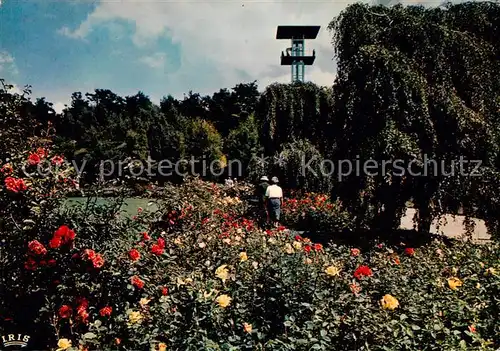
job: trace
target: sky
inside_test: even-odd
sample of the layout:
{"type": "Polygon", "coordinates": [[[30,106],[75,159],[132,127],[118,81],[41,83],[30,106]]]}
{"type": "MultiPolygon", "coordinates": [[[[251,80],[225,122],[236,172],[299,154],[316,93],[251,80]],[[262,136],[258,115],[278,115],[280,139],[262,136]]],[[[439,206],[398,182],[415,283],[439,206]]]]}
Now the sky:
{"type": "MultiPolygon", "coordinates": [[[[58,112],[71,101],[71,93],[78,91],[84,93],[99,89],[107,89],[124,96],[142,91],[156,103],[166,94],[179,98],[191,91],[205,95],[241,83],[257,81],[260,91],[273,82],[290,83],[290,67],[280,65],[280,52],[290,46],[288,40],[276,40],[276,26],[281,25],[321,25],[317,40],[306,41],[306,51],[316,50],[316,60],[313,66],[306,67],[305,79],[324,86],[332,86],[336,73],[336,68],[330,32],[326,29],[331,20],[354,1],[298,0],[259,0],[249,1],[227,0],[105,0],[98,1],[82,0],[0,0],[0,77],[20,89],[26,84],[32,85],[33,97],[46,97],[58,112]]],[[[424,5],[438,6],[439,0],[429,0],[424,5]]],[[[405,0],[409,4],[423,3],[416,0],[405,0]]]]}

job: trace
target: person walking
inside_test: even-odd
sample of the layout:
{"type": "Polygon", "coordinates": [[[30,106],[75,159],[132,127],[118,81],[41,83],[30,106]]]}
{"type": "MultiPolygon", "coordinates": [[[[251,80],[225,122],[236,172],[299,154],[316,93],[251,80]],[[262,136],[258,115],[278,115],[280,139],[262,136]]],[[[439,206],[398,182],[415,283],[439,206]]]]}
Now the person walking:
{"type": "Polygon", "coordinates": [[[266,206],[265,197],[266,191],[269,185],[269,180],[267,176],[263,176],[260,178],[260,182],[257,186],[256,190],[256,194],[258,198],[260,219],[262,223],[263,224],[269,220],[266,206]]]}
{"type": "Polygon", "coordinates": [[[266,200],[267,204],[267,208],[268,214],[273,225],[276,227],[279,225],[281,205],[282,205],[283,193],[281,187],[277,185],[279,181],[277,177],[273,177],[271,180],[271,185],[267,189],[265,195],[266,200]]]}

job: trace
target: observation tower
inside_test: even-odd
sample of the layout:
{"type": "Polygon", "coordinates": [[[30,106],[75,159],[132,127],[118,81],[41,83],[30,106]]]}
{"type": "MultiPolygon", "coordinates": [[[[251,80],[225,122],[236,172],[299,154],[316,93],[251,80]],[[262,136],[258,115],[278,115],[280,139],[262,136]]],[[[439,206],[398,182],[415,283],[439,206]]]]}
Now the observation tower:
{"type": "Polygon", "coordinates": [[[277,27],[276,39],[291,39],[291,46],[281,53],[281,65],[291,66],[291,82],[304,82],[305,69],[305,65],[312,65],[315,60],[315,50],[312,51],[312,55],[307,55],[305,51],[305,39],[316,39],[320,26],[288,25],[281,25],[277,27]]]}

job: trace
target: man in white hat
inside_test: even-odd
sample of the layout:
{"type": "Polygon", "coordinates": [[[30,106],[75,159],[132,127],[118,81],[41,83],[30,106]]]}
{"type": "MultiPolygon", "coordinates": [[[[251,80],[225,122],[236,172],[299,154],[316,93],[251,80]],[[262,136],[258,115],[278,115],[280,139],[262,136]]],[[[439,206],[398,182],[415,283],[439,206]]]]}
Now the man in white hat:
{"type": "Polygon", "coordinates": [[[282,203],[283,195],[282,188],[277,185],[278,181],[278,177],[273,177],[271,180],[271,185],[267,187],[265,195],[267,206],[268,215],[276,228],[279,224],[280,216],[280,211],[282,203]]]}

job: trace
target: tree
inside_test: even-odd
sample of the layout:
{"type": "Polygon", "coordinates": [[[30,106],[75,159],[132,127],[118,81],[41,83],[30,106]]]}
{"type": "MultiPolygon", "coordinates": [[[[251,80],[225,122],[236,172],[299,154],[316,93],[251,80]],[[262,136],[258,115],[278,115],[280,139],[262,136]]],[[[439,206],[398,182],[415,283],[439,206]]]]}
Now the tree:
{"type": "Polygon", "coordinates": [[[190,161],[189,169],[194,171],[195,175],[199,175],[211,179],[216,179],[222,173],[220,169],[225,167],[226,159],[222,151],[222,138],[213,125],[206,121],[201,119],[196,119],[189,122],[186,129],[185,140],[186,159],[190,161]]]}
{"type": "Polygon", "coordinates": [[[228,171],[231,175],[244,176],[253,157],[262,153],[259,137],[258,128],[254,116],[250,114],[247,119],[241,122],[238,128],[231,130],[225,142],[224,149],[230,163],[235,166],[228,171]]]}
{"type": "MultiPolygon", "coordinates": [[[[500,99],[498,93],[500,87],[498,38],[490,33],[499,33],[500,13],[499,6],[491,3],[462,3],[445,9],[395,6],[391,8],[356,4],[349,7],[331,23],[329,28],[334,31],[334,41],[338,64],[338,75],[334,86],[335,96],[333,130],[340,131],[336,151],[337,159],[358,157],[361,164],[369,160],[376,160],[379,166],[383,160],[402,160],[406,165],[413,161],[413,174],[398,175],[393,167],[385,174],[368,175],[365,171],[361,176],[349,175],[335,192],[362,218],[367,218],[370,226],[384,230],[397,227],[406,200],[413,200],[419,211],[419,230],[428,232],[432,218],[460,202],[468,214],[475,214],[491,220],[491,227],[495,227],[494,206],[485,204],[498,203],[497,195],[487,198],[476,189],[497,183],[498,176],[500,99]],[[458,173],[458,161],[462,157],[469,160],[481,160],[483,177],[472,177],[458,173]],[[423,172],[430,164],[429,159],[446,162],[449,170],[439,168],[426,176],[413,176],[418,171],[423,172]],[[455,176],[448,175],[452,169],[455,176]]],[[[498,194],[498,190],[491,187],[492,194],[498,194]]]]}
{"type": "Polygon", "coordinates": [[[281,145],[291,141],[295,138],[306,138],[319,147],[322,152],[326,146],[325,141],[335,136],[326,134],[332,121],[332,108],[331,89],[320,87],[312,83],[296,83],[292,84],[273,84],[267,87],[262,95],[257,108],[257,120],[261,127],[262,140],[266,153],[271,155],[280,149],[281,145]]]}

